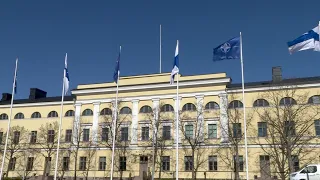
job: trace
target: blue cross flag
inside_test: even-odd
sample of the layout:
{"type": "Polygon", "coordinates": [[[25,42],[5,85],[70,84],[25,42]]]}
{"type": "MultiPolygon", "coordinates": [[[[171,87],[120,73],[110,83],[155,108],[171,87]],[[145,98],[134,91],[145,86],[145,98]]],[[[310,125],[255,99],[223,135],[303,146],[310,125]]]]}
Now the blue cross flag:
{"type": "Polygon", "coordinates": [[[239,59],[240,57],[240,36],[239,36],[231,39],[215,48],[214,47],[213,54],[213,61],[218,61],[228,59],[239,59]]]}
{"type": "Polygon", "coordinates": [[[120,48],[119,54],[117,59],[115,68],[113,76],[114,82],[118,83],[118,80],[120,72],[120,61],[121,49],[121,45],[120,48]]]}

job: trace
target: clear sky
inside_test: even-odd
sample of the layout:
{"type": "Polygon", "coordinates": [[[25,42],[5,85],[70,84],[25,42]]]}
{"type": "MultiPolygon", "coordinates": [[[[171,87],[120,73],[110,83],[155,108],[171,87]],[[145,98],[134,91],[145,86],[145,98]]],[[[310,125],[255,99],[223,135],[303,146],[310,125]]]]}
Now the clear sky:
{"type": "Polygon", "coordinates": [[[241,82],[240,60],[231,60],[212,63],[212,49],[227,40],[238,35],[241,30],[243,34],[243,45],[245,76],[245,82],[254,81],[269,80],[271,76],[271,67],[276,66],[282,66],[284,78],[296,77],[319,76],[320,53],[311,51],[299,52],[293,55],[289,55],[286,43],[318,25],[320,18],[320,0],[310,0],[308,3],[296,0],[250,0],[244,1],[202,0],[197,1],[177,0],[145,1],[135,0],[117,0],[112,1],[100,0],[91,1],[77,0],[71,1],[59,0],[53,1],[31,0],[25,1],[11,0],[0,2],[0,61],[1,65],[0,78],[0,92],[11,92],[14,70],[15,58],[19,56],[18,83],[18,93],[17,98],[28,98],[29,88],[37,87],[48,92],[48,96],[57,96],[61,95],[64,60],[65,53],[68,53],[69,72],[72,90],[79,84],[111,82],[120,44],[122,45],[121,68],[121,76],[159,73],[159,25],[162,24],[162,66],[163,72],[171,72],[173,62],[176,40],[180,40],[180,71],[182,75],[187,75],[225,72],[232,78],[233,82],[241,82]]]}

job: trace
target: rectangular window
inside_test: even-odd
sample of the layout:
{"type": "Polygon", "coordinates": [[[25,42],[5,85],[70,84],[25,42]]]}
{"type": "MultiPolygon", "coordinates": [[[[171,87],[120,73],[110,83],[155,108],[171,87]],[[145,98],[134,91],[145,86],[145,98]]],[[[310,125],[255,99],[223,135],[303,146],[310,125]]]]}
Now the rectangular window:
{"type": "Polygon", "coordinates": [[[185,125],[185,135],[186,139],[190,139],[191,138],[192,140],[193,136],[193,125],[185,125]]]}
{"type": "Polygon", "coordinates": [[[233,123],[233,137],[237,138],[241,138],[242,136],[241,123],[233,123]]]}
{"type": "Polygon", "coordinates": [[[270,157],[267,155],[260,155],[260,170],[261,178],[264,179],[270,179],[267,177],[271,177],[270,164],[270,157]]]}
{"type": "Polygon", "coordinates": [[[108,137],[109,129],[105,127],[103,129],[102,127],[101,141],[106,142],[108,141],[108,137]]]}
{"type": "Polygon", "coordinates": [[[147,163],[148,163],[148,156],[140,156],[140,164],[147,163]]]}
{"type": "Polygon", "coordinates": [[[0,144],[2,144],[3,138],[3,132],[0,132],[0,144]]]}
{"type": "Polygon", "coordinates": [[[149,127],[142,127],[142,136],[141,140],[144,141],[148,141],[149,139],[149,127]]]}
{"type": "Polygon", "coordinates": [[[55,135],[55,131],[53,130],[48,130],[47,144],[48,143],[54,143],[55,135]]]}
{"type": "Polygon", "coordinates": [[[168,156],[162,156],[161,159],[161,165],[162,171],[170,171],[170,157],[168,156]]]}
{"type": "Polygon", "coordinates": [[[51,163],[51,157],[45,157],[45,163],[44,167],[47,167],[47,171],[50,171],[51,163]]]}
{"type": "Polygon", "coordinates": [[[208,160],[209,164],[209,170],[212,171],[217,171],[218,169],[218,167],[217,156],[209,156],[208,160]]]}
{"type": "Polygon", "coordinates": [[[208,124],[208,138],[211,139],[217,138],[217,125],[215,124],[208,124]]]}
{"type": "MultiPolygon", "coordinates": [[[[316,120],[314,121],[315,127],[316,136],[320,136],[320,120],[316,120]]],[[[1,133],[0,135],[1,137],[1,133]]],[[[1,141],[0,140],[0,142],[1,142],[1,141]]]]}
{"type": "Polygon", "coordinates": [[[99,157],[99,171],[103,171],[106,170],[106,157],[99,157]]]}
{"type": "Polygon", "coordinates": [[[239,164],[238,168],[236,164],[237,160],[236,162],[236,156],[234,156],[234,171],[236,171],[238,169],[239,172],[242,172],[244,169],[243,156],[240,156],[239,154],[238,159],[239,157],[238,162],[239,164]]]}
{"type": "Polygon", "coordinates": [[[119,168],[120,171],[126,171],[126,157],[120,157],[119,162],[120,163],[119,168]]]}
{"type": "Polygon", "coordinates": [[[285,121],[284,128],[285,135],[288,137],[289,136],[295,136],[295,122],[293,121],[285,121]]]}
{"type": "Polygon", "coordinates": [[[128,127],[121,127],[121,141],[128,141],[128,127]]]}
{"type": "Polygon", "coordinates": [[[13,142],[15,144],[19,144],[20,138],[20,131],[14,131],[14,135],[13,142]]]}
{"type": "Polygon", "coordinates": [[[82,171],[86,170],[86,164],[87,160],[86,162],[87,158],[88,157],[80,157],[80,159],[79,170],[83,170],[82,171]]]}
{"type": "Polygon", "coordinates": [[[299,159],[297,155],[293,155],[292,158],[292,162],[293,168],[296,173],[297,170],[298,172],[300,168],[299,163],[299,159]]]}
{"type": "Polygon", "coordinates": [[[34,159],[34,157],[28,157],[26,170],[28,171],[32,171],[33,167],[34,159]]]}
{"type": "Polygon", "coordinates": [[[163,140],[170,140],[171,138],[171,126],[163,126],[162,134],[163,140]]]}
{"type": "Polygon", "coordinates": [[[37,139],[37,131],[31,131],[30,143],[33,144],[35,144],[37,139]]]}
{"type": "Polygon", "coordinates": [[[68,157],[63,157],[63,170],[67,171],[68,169],[69,171],[70,158],[68,157]]]}
{"type": "Polygon", "coordinates": [[[8,166],[9,171],[14,171],[15,170],[16,158],[14,157],[10,159],[9,162],[9,168],[8,166]]]}
{"type": "Polygon", "coordinates": [[[67,129],[65,133],[66,134],[65,137],[65,142],[69,142],[68,143],[72,141],[72,130],[71,129],[67,129]]]}
{"type": "Polygon", "coordinates": [[[258,122],[258,137],[267,137],[267,123],[265,122],[258,122]]]}
{"type": "Polygon", "coordinates": [[[83,142],[89,142],[90,133],[90,129],[83,129],[83,140],[82,138],[83,142]]]}
{"type": "Polygon", "coordinates": [[[193,160],[192,156],[185,156],[184,160],[185,166],[185,171],[192,171],[193,167],[193,160]]]}

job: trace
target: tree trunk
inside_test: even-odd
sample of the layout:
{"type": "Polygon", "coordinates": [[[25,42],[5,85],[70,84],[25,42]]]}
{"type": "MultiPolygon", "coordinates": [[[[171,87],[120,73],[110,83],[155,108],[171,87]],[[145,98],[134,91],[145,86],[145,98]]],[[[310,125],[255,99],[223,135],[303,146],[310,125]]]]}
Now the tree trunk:
{"type": "Polygon", "coordinates": [[[75,154],[75,159],[74,163],[75,161],[74,166],[74,180],[76,180],[77,176],[77,167],[78,153],[78,149],[77,147],[75,154]]]}
{"type": "Polygon", "coordinates": [[[10,155],[10,157],[9,162],[7,167],[6,176],[8,179],[9,169],[10,161],[13,157],[13,154],[11,150],[10,155]]]}
{"type": "Polygon", "coordinates": [[[239,172],[239,158],[238,145],[235,145],[235,152],[236,154],[234,159],[235,163],[234,161],[235,165],[235,179],[238,180],[240,179],[239,172]]]}
{"type": "Polygon", "coordinates": [[[195,155],[195,150],[196,149],[192,148],[192,161],[193,159],[192,166],[192,179],[196,179],[196,173],[194,163],[195,165],[195,158],[194,153],[195,155]]]}

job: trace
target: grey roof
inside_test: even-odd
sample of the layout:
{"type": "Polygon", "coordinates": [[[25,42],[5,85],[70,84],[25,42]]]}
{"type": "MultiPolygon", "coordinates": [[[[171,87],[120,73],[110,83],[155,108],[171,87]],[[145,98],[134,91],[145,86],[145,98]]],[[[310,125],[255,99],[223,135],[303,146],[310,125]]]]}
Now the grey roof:
{"type": "MultiPolygon", "coordinates": [[[[17,104],[32,103],[50,102],[57,102],[61,101],[62,96],[57,96],[55,97],[50,97],[35,99],[21,99],[15,100],[14,99],[13,104],[17,104]]],[[[74,97],[72,96],[65,96],[64,99],[64,101],[73,101],[74,97]]],[[[0,101],[0,105],[7,105],[11,103],[11,101],[0,101]]]]}

